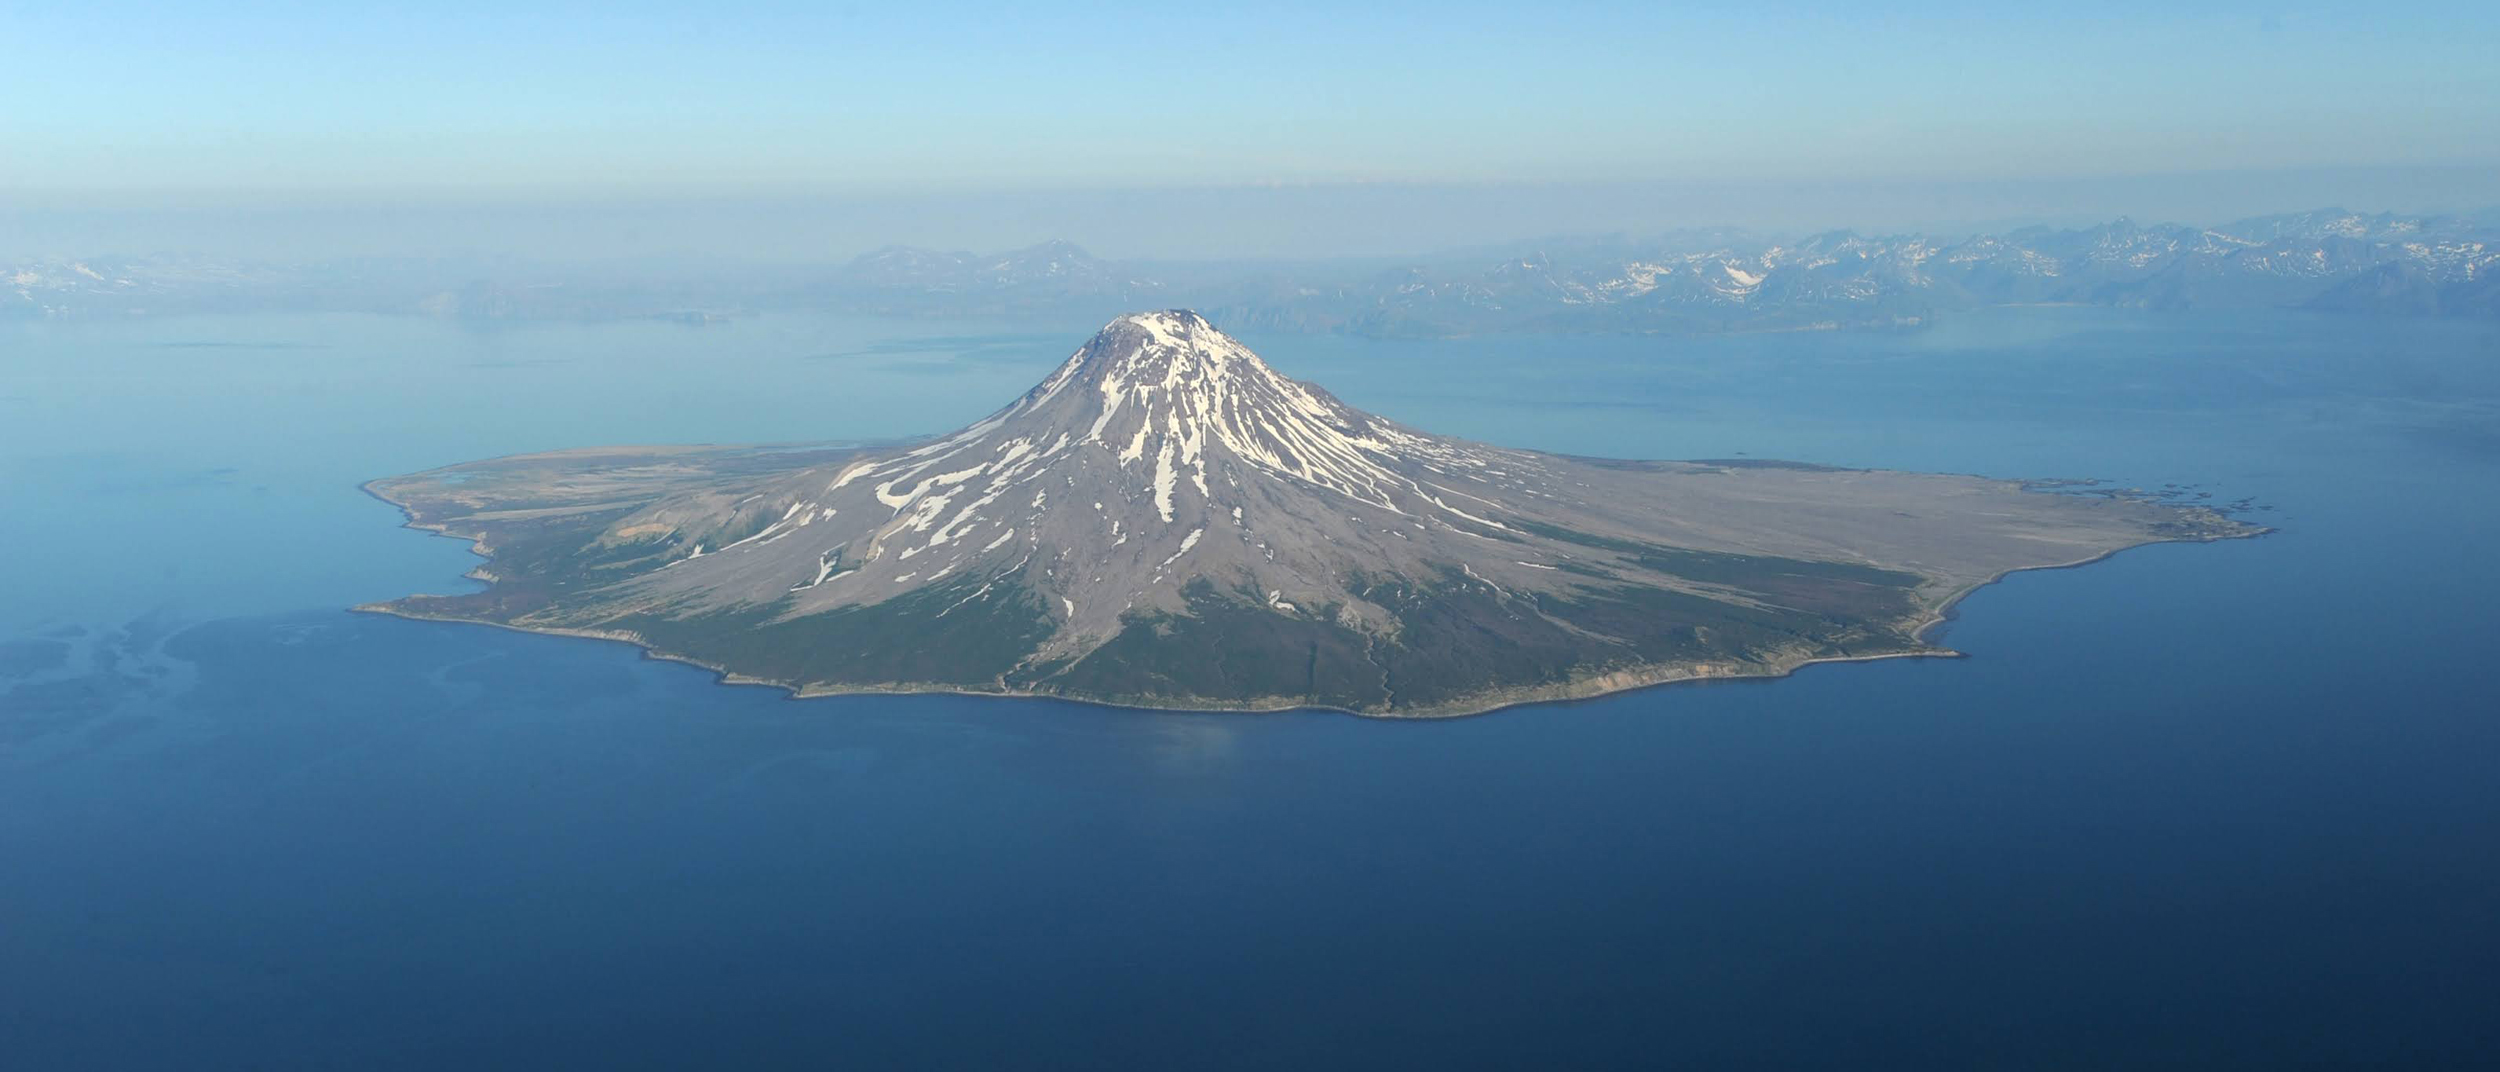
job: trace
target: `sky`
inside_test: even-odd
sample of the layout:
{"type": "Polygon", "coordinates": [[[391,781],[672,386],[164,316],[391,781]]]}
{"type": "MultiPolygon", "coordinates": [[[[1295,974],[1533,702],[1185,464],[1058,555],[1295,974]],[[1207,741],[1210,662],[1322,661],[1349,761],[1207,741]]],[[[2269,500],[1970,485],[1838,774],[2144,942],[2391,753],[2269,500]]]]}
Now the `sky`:
{"type": "Polygon", "coordinates": [[[1062,236],[1128,256],[1350,254],[1398,243],[1453,245],[1540,233],[1714,224],[1789,227],[1951,224],[2088,215],[2228,216],[2341,202],[2366,210],[2477,207],[2500,200],[2500,4],[1693,4],[1156,5],[444,3],[390,10],[338,4],[0,4],[0,246],[37,241],[256,240],[369,247],[523,241],[572,247],[689,245],[714,254],[898,242],[989,247],[1062,236]],[[642,239],[616,234],[617,218],[643,218],[642,239]]]}

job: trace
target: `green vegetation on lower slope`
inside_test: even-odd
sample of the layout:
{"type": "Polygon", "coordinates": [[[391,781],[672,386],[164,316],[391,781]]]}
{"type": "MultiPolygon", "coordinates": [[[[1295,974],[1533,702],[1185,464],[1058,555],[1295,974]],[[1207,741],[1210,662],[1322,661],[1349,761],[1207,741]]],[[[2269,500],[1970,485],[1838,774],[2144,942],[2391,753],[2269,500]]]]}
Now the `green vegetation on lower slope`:
{"type": "Polygon", "coordinates": [[[653,613],[622,616],[599,627],[633,632],[657,650],[724,667],[742,675],[794,685],[852,686],[929,685],[992,691],[1048,637],[1055,626],[1039,598],[1013,576],[985,580],[972,577],[920,589],[881,603],[851,606],[794,618],[780,618],[786,607],[777,604],[680,617],[653,613]]]}
{"type": "Polygon", "coordinates": [[[1069,665],[1042,668],[1013,679],[1044,691],[1079,697],[1143,704],[1187,699],[1216,706],[1303,703],[1360,710],[1379,709],[1389,700],[1381,668],[1368,657],[1371,640],[1330,620],[1290,616],[1220,593],[1203,577],[1188,584],[1189,614],[1132,614],[1122,632],[1069,665]]]}
{"type": "Polygon", "coordinates": [[[1078,659],[1012,672],[1008,685],[1078,697],[1142,704],[1269,707],[1305,704],[1376,712],[1441,711],[1507,693],[1562,688],[1604,674],[1670,665],[1769,666],[1811,657],[1872,655],[1921,650],[1906,629],[1917,608],[1908,591],[1916,576],[1873,570],[1905,583],[1889,587],[1856,580],[1832,582],[1840,600],[1878,614],[1870,619],[1789,606],[1758,606],[1669,589],[1626,585],[1586,588],[1575,596],[1501,594],[1452,570],[1426,585],[1395,578],[1355,578],[1350,590],[1396,615],[1396,635],[1375,637],[1338,624],[1330,611],[1311,616],[1282,614],[1199,579],[1188,587],[1189,612],[1132,614],[1119,635],[1078,659]]]}

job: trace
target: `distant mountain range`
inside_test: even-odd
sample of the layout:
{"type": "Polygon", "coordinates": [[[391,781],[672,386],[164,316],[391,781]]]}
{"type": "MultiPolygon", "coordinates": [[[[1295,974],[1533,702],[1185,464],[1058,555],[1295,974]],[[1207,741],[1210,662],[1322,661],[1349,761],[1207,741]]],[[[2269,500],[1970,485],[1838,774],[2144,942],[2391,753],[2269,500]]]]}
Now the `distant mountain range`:
{"type": "Polygon", "coordinates": [[[2213,229],[2120,220],[2083,230],[2036,228],[1954,239],[1923,235],[1867,236],[1841,230],[1783,240],[1723,230],[1678,232],[1653,239],[1562,242],[1470,262],[1452,257],[1357,275],[1325,265],[1216,277],[1200,269],[1173,280],[1151,267],[1104,262],[1062,242],[989,257],[892,247],[856,259],[836,275],[828,292],[853,305],[893,312],[1011,312],[1085,301],[1117,306],[1185,298],[1228,327],[1430,336],[1493,331],[1709,331],[1888,326],[1918,323],[1940,311],[1994,304],[2065,303],[2174,309],[2292,307],[2417,314],[2500,316],[2500,228],[2462,218],[2359,214],[2330,210],[2247,219],[2213,229]]]}
{"type": "Polygon", "coordinates": [[[378,261],[289,266],[158,259],[31,260],[0,266],[0,311],[40,315],[113,314],[272,306],[371,309],[483,318],[719,317],[770,308],[815,307],[921,316],[1092,315],[1145,306],[1190,304],[1231,329],[1327,331],[1376,336],[1439,336],[1491,332],[1707,332],[1908,326],[1954,310],[1997,304],[2062,303],[2168,309],[2286,307],[2401,315],[2500,316],[2500,227],[2489,212],[2478,217],[2365,214],[2328,209],[2197,227],[2118,220],[2086,229],[2033,228],[1963,237],[1837,231],[1781,239],[1728,230],[1687,230],[1649,238],[1575,239],[1402,262],[1232,263],[1108,262],[1064,241],[989,255],[891,245],[830,268],[590,277],[568,269],[378,261]]]}

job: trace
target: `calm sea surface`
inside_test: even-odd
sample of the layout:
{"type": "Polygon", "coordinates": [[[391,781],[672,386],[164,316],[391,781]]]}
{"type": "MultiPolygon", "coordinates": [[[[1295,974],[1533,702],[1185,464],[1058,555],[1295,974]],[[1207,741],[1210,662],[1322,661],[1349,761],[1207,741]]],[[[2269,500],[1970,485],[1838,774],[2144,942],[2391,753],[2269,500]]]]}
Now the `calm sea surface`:
{"type": "Polygon", "coordinates": [[[2500,1062],[2500,330],[2452,322],[2031,309],[1972,314],[1917,334],[1372,342],[1297,336],[1246,339],[1282,369],[1409,424],[1515,446],[1632,457],[1781,457],[1842,464],[2193,485],[2270,505],[2263,540],[2137,549],[2085,569],[2021,574],[1968,600],[1944,638],[1971,658],[1815,666],[1787,681],[1681,686],[1448,722],[1399,724],[1323,714],[1197,716],[946,697],[791,700],[601,643],[345,614],[346,604],[466,585],[463,544],[407,530],[359,481],[494,454],[592,444],[860,439],[946,430],[1012,399],[1096,327],[769,317],[706,328],[653,324],[479,328],[333,315],[0,325],[0,1065],[12,1069],[839,1067],[2233,1066],[2500,1062]]]}

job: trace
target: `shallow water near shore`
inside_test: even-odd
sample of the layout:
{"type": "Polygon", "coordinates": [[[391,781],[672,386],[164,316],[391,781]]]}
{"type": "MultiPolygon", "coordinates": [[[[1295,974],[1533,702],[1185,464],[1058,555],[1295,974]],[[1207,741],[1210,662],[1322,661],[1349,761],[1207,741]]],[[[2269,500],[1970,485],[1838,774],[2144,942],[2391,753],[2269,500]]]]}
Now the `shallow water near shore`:
{"type": "Polygon", "coordinates": [[[2500,1057],[2486,996],[2500,986],[2499,628],[2500,330],[2459,322],[2029,308],[1972,313],[1913,334],[1391,341],[1245,335],[1277,367],[1402,422],[1508,445],[1624,457],[1740,457],[2196,487],[2281,530],[2256,541],[2143,547],[2079,569],[2017,574],[1966,599],[1940,638],[1971,657],[1810,666],[1787,680],[1680,685],[1458,720],[1396,723],[1328,714],[1184,715],[956,696],[789,699],[602,642],[348,614],[347,604],[464,586],[465,546],[406,529],[358,481],[489,455],[587,444],[876,438],[950,429],[1014,397],[1097,326],[765,317],[702,329],[654,323],[471,329],[424,320],[328,316],[0,325],[0,1021],[0,1045],[20,1067],[1395,1066],[2453,1063],[2500,1057]]]}

